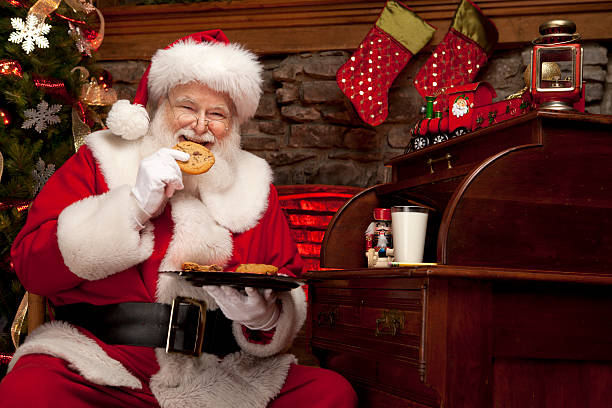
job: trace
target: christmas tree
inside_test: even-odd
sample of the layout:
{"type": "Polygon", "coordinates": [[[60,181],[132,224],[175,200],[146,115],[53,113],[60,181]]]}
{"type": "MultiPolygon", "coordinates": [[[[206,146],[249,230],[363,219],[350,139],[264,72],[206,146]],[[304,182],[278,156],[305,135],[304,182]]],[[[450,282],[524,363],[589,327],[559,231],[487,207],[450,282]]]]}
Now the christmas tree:
{"type": "Polygon", "coordinates": [[[10,353],[14,350],[10,337],[10,326],[24,292],[15,275],[10,258],[10,248],[17,234],[25,222],[29,205],[51,174],[75,152],[86,134],[103,126],[101,118],[114,98],[108,74],[95,66],[94,54],[103,39],[103,16],[86,0],[39,0],[0,0],[0,154],[0,277],[0,352],[10,353]]]}

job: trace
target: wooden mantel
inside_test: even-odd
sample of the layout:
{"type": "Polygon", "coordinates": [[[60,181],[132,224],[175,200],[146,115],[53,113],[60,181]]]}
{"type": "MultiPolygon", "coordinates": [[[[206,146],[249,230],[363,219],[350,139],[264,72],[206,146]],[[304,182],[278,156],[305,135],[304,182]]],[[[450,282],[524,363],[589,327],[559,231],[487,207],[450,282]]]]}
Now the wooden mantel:
{"type": "MultiPolygon", "coordinates": [[[[223,30],[231,41],[239,42],[259,54],[281,54],[330,50],[352,50],[356,48],[376,20],[385,2],[361,0],[234,0],[191,4],[168,4],[164,5],[104,7],[102,2],[101,9],[106,21],[104,41],[98,54],[100,60],[118,60],[149,59],[155,50],[162,48],[181,36],[199,31],[218,28],[223,30]]],[[[508,48],[525,45],[538,35],[538,26],[543,22],[553,19],[569,19],[575,22],[585,41],[612,41],[612,0],[476,0],[477,5],[496,23],[500,37],[498,48],[508,48]]],[[[438,28],[430,46],[437,44],[446,33],[459,0],[413,0],[406,3],[423,18],[438,28]]]]}

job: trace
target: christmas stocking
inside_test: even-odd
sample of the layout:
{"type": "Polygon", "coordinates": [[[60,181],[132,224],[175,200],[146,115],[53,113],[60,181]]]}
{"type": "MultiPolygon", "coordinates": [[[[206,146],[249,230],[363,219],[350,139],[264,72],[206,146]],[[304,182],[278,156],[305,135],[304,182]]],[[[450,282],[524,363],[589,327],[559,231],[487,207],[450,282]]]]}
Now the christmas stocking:
{"type": "MultiPolygon", "coordinates": [[[[421,96],[436,96],[449,87],[461,85],[472,82],[481,68],[486,62],[498,39],[498,33],[494,24],[482,14],[481,10],[469,0],[462,0],[456,11],[449,30],[442,41],[438,44],[432,54],[417,74],[414,83],[421,96]]],[[[443,98],[434,102],[434,111],[443,111],[447,109],[447,101],[443,98]]]]}
{"type": "Polygon", "coordinates": [[[388,111],[387,93],[392,83],[414,54],[427,44],[433,35],[435,29],[398,1],[388,1],[376,22],[357,49],[347,62],[340,67],[336,75],[337,82],[341,90],[350,100],[362,120],[373,126],[379,125],[386,119],[388,111]]]}

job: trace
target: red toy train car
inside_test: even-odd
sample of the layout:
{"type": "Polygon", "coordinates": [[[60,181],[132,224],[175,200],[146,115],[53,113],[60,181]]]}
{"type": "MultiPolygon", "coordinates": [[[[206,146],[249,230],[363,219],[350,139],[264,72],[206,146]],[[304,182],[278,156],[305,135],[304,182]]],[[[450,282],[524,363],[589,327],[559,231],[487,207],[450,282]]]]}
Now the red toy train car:
{"type": "Polygon", "coordinates": [[[426,116],[416,124],[412,132],[409,149],[416,150],[462,135],[477,129],[487,127],[495,123],[501,122],[520,115],[530,110],[532,106],[528,92],[523,93],[522,96],[493,103],[492,99],[497,95],[492,86],[486,82],[478,82],[446,89],[446,92],[435,97],[427,97],[426,116]],[[448,103],[448,110],[434,112],[435,100],[440,98],[446,98],[448,103]]]}

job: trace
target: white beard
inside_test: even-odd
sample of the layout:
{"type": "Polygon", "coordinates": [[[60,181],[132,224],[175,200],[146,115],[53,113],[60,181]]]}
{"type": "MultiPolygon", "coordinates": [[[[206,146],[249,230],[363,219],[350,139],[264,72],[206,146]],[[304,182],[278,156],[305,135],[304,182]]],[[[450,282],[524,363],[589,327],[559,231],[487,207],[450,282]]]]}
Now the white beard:
{"type": "MultiPolygon", "coordinates": [[[[203,140],[212,143],[209,148],[215,157],[215,163],[208,172],[198,175],[183,174],[184,193],[199,197],[208,192],[218,192],[229,188],[234,182],[237,156],[240,151],[240,135],[237,127],[232,126],[229,131],[230,133],[219,141],[209,132],[202,136],[203,140]]],[[[192,139],[193,131],[189,129],[181,129],[173,133],[164,118],[165,103],[158,110],[154,115],[150,127],[141,144],[141,156],[145,157],[154,153],[161,148],[170,148],[178,143],[180,135],[192,139]]]]}
{"type": "Polygon", "coordinates": [[[453,104],[452,108],[452,112],[456,117],[460,117],[464,115],[468,112],[468,107],[466,106],[461,106],[457,104],[453,104]]]}

